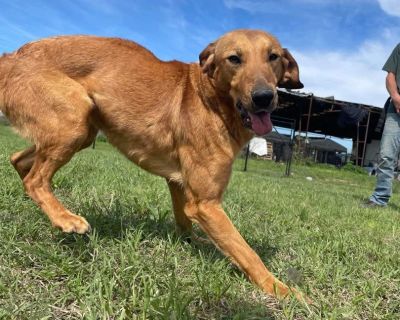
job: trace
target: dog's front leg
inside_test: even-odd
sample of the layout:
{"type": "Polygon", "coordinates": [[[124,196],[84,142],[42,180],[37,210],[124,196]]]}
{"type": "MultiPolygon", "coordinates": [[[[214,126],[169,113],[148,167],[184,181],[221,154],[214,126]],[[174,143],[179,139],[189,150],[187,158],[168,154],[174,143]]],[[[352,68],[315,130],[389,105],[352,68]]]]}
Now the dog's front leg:
{"type": "Polygon", "coordinates": [[[171,181],[167,179],[167,183],[170,191],[173,208],[178,234],[185,236],[190,236],[192,232],[192,223],[187,217],[184,212],[184,207],[187,201],[185,196],[184,191],[181,185],[175,182],[171,181]]]}
{"type": "Polygon", "coordinates": [[[184,211],[185,206],[187,203],[187,201],[183,187],[179,184],[175,182],[167,180],[167,183],[170,191],[173,208],[177,229],[178,234],[184,237],[187,241],[193,240],[193,241],[205,244],[210,244],[210,241],[197,235],[192,229],[192,222],[187,216],[184,211]]]}
{"type": "Polygon", "coordinates": [[[190,203],[186,206],[185,211],[188,216],[193,222],[198,223],[200,227],[210,238],[219,249],[236,265],[257,285],[265,292],[279,298],[284,298],[290,293],[290,289],[280,281],[274,277],[272,273],[268,271],[259,257],[249,246],[234,226],[222,208],[219,203],[211,201],[205,201],[197,203],[190,203]]]}
{"type": "Polygon", "coordinates": [[[186,149],[181,153],[182,164],[183,187],[185,194],[186,203],[184,207],[184,213],[192,222],[197,223],[210,239],[222,252],[225,255],[247,275],[249,279],[253,282],[265,292],[278,298],[283,298],[288,297],[292,293],[300,300],[304,299],[301,294],[290,288],[280,281],[266,268],[258,255],[251,248],[246,242],[234,226],[224,211],[221,205],[222,197],[224,191],[229,182],[233,159],[229,157],[223,157],[219,151],[219,157],[214,156],[218,153],[219,149],[213,150],[208,144],[208,149],[213,156],[200,157],[201,152],[195,152],[190,149],[186,149]]]}

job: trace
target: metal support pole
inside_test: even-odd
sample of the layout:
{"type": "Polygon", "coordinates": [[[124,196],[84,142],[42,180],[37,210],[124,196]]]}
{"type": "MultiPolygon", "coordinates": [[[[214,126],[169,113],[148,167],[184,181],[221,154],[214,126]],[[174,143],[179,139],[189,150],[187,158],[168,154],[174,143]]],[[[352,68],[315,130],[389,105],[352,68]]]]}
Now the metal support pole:
{"type": "Polygon", "coordinates": [[[363,149],[361,163],[361,168],[364,164],[364,161],[366,149],[366,147],[368,135],[370,120],[370,114],[371,114],[369,110],[368,112],[368,116],[365,134],[365,137],[363,149]]]}
{"type": "Polygon", "coordinates": [[[306,133],[306,139],[308,138],[308,134],[310,121],[311,113],[313,102],[313,95],[310,96],[309,107],[307,120],[306,133]]]}
{"type": "Polygon", "coordinates": [[[298,134],[299,138],[298,143],[298,150],[300,154],[301,152],[302,145],[301,140],[302,126],[303,110],[303,104],[301,104],[300,116],[299,121],[299,129],[298,134]]]}
{"type": "Polygon", "coordinates": [[[295,130],[296,124],[295,126],[295,121],[293,121],[291,127],[291,139],[289,143],[290,149],[290,156],[287,162],[286,167],[285,175],[290,177],[292,159],[293,155],[293,149],[295,134],[295,130]]]}
{"type": "Polygon", "coordinates": [[[358,121],[357,124],[357,129],[356,144],[356,166],[360,165],[359,164],[358,158],[359,156],[359,129],[360,125],[358,121]]]}
{"type": "Polygon", "coordinates": [[[250,143],[249,143],[246,150],[245,162],[244,169],[243,171],[247,171],[247,166],[249,154],[250,143]]]}

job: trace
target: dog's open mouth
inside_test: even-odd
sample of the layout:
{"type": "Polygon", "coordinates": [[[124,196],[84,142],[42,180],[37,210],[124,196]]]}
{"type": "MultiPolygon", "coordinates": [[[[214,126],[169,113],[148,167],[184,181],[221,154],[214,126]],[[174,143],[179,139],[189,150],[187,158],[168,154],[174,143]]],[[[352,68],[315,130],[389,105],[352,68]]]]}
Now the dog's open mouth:
{"type": "Polygon", "coordinates": [[[237,105],[243,124],[245,127],[253,130],[258,136],[264,135],[272,131],[272,123],[270,117],[270,112],[264,111],[260,111],[256,113],[251,112],[246,110],[239,102],[237,105]]]}

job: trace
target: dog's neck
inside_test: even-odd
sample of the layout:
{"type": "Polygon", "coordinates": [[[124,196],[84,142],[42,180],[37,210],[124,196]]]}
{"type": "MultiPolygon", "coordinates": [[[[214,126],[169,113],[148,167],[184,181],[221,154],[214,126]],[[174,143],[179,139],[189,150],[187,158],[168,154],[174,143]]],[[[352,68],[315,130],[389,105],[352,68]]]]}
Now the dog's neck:
{"type": "Polygon", "coordinates": [[[207,74],[203,73],[200,67],[196,63],[194,72],[199,84],[198,89],[198,94],[204,106],[212,111],[216,114],[227,131],[230,137],[237,145],[238,151],[252,138],[253,134],[243,126],[240,116],[236,109],[233,99],[227,94],[224,94],[217,91],[213,80],[207,74]]]}

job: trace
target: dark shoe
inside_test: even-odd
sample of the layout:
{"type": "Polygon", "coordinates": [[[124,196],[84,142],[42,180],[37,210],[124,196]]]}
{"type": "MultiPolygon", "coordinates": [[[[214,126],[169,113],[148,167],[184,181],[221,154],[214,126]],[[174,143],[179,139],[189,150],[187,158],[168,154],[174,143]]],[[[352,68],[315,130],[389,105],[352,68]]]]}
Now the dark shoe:
{"type": "Polygon", "coordinates": [[[373,201],[369,200],[361,204],[361,207],[364,208],[368,209],[369,207],[369,209],[376,208],[383,208],[387,206],[381,205],[373,201]]]}

